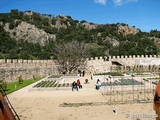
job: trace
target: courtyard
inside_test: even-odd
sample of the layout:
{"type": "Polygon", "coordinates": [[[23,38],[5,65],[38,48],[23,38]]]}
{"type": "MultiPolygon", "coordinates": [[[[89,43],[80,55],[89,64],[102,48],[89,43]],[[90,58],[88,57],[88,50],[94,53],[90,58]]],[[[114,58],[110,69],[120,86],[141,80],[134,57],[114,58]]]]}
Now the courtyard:
{"type": "MultiPolygon", "coordinates": [[[[61,89],[57,90],[49,89],[44,89],[32,90],[37,83],[32,84],[8,95],[8,97],[14,108],[19,116],[21,120],[84,120],[88,119],[95,120],[135,120],[150,120],[152,116],[154,118],[155,112],[153,109],[153,95],[154,91],[150,90],[150,83],[145,81],[146,84],[145,87],[141,88],[139,85],[139,91],[142,89],[141,93],[136,93],[137,89],[134,85],[134,90],[132,86],[128,87],[124,86],[114,87],[116,86],[102,86],[99,91],[95,89],[95,84],[97,79],[97,75],[92,81],[89,74],[84,77],[78,77],[69,81],[70,84],[74,80],[80,79],[82,86],[83,84],[83,89],[76,90],[72,91],[70,86],[67,87],[67,89],[61,89]],[[85,80],[86,79],[90,80],[86,85],[85,80]],[[149,116],[135,116],[138,115],[144,115],[144,114],[149,116]],[[148,89],[148,93],[146,92],[148,89]],[[149,99],[148,101],[147,96],[149,99]],[[117,92],[114,91],[119,91],[117,92]]],[[[101,82],[107,82],[106,76],[99,76],[101,82]]],[[[144,81],[140,76],[138,76],[133,78],[138,81],[144,81]]],[[[115,82],[117,79],[113,77],[110,81],[115,82]]],[[[153,88],[154,90],[156,85],[152,84],[151,84],[153,88]]],[[[48,81],[45,77],[42,81],[48,81]]],[[[126,75],[126,77],[131,77],[129,76],[126,75]]]]}

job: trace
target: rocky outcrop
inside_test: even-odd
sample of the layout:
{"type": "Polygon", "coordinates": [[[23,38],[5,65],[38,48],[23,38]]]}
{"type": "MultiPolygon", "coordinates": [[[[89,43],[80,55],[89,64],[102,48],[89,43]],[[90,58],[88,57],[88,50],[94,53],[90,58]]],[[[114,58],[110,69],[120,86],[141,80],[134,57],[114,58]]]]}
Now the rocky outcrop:
{"type": "Polygon", "coordinates": [[[154,39],[154,42],[158,49],[160,49],[160,38],[152,37],[150,37],[150,39],[154,39]]]}
{"type": "Polygon", "coordinates": [[[139,32],[141,31],[137,29],[136,28],[125,25],[126,26],[119,25],[118,28],[118,33],[123,34],[125,36],[129,34],[134,34],[134,35],[138,33],[139,32]]]}
{"type": "Polygon", "coordinates": [[[118,40],[117,40],[113,38],[111,38],[107,36],[105,40],[105,41],[109,41],[111,45],[112,44],[114,46],[119,46],[119,44],[118,40]]]}
{"type": "MultiPolygon", "coordinates": [[[[57,20],[55,25],[53,26],[59,30],[61,27],[66,28],[67,28],[67,24],[66,26],[63,22],[62,24],[60,20],[57,20]]],[[[68,22],[68,24],[69,24],[69,23],[68,22]]]]}
{"type": "Polygon", "coordinates": [[[92,23],[85,22],[80,24],[85,27],[85,28],[91,30],[89,29],[94,29],[100,24],[92,23]]]}
{"type": "Polygon", "coordinates": [[[60,14],[55,18],[56,20],[56,22],[54,26],[56,28],[59,30],[61,27],[66,28],[69,26],[70,26],[72,25],[68,22],[70,21],[66,21],[68,20],[68,17],[60,14]]]}
{"type": "Polygon", "coordinates": [[[6,23],[4,27],[5,31],[8,32],[9,32],[10,37],[15,38],[17,40],[21,39],[26,40],[29,42],[35,43],[39,43],[41,45],[45,45],[48,41],[50,39],[55,40],[56,38],[57,37],[53,34],[46,33],[43,29],[39,29],[36,27],[34,26],[36,25],[32,25],[26,22],[21,22],[18,26],[12,29],[9,29],[9,23],[6,23]]]}

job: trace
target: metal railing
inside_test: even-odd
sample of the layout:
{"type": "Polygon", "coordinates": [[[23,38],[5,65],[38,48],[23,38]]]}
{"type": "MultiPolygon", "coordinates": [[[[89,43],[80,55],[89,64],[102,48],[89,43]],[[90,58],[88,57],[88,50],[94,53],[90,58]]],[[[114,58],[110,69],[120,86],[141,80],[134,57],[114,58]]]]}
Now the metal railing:
{"type": "Polygon", "coordinates": [[[7,95],[1,86],[0,87],[0,114],[2,114],[2,116],[0,115],[2,118],[0,119],[5,120],[20,120],[20,119],[13,107],[8,98],[7,95]]]}

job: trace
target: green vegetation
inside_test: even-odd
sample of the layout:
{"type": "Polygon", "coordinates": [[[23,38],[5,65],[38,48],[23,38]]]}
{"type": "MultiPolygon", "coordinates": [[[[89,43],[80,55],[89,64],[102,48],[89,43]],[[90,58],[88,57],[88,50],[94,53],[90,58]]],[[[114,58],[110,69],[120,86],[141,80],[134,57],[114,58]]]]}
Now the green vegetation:
{"type": "Polygon", "coordinates": [[[7,83],[2,81],[1,79],[0,81],[0,88],[4,89],[2,90],[7,90],[7,83]]]}
{"type": "Polygon", "coordinates": [[[58,84],[57,85],[56,80],[52,81],[48,80],[46,81],[42,81],[38,83],[34,86],[32,87],[37,88],[42,88],[55,87],[69,87],[72,85],[68,83],[58,84]]]}
{"type": "Polygon", "coordinates": [[[102,86],[118,86],[131,85],[144,85],[144,83],[138,81],[133,79],[121,79],[117,80],[113,82],[104,82],[103,81],[102,86]]]}
{"type": "Polygon", "coordinates": [[[59,78],[63,75],[52,75],[47,78],[59,78]]]}
{"type": "Polygon", "coordinates": [[[6,91],[6,94],[8,94],[15,91],[27,86],[42,79],[43,78],[36,78],[35,80],[31,79],[33,80],[24,80],[22,84],[18,84],[20,83],[18,82],[7,83],[6,89],[5,93],[6,91]]]}
{"type": "MultiPolygon", "coordinates": [[[[78,20],[74,20],[68,15],[65,19],[61,16],[57,17],[53,17],[52,15],[42,14],[44,15],[34,12],[28,11],[28,15],[16,9],[12,9],[10,13],[0,13],[0,21],[4,22],[0,26],[0,59],[51,59],[56,59],[54,48],[56,44],[62,43],[66,43],[73,40],[77,40],[78,42],[82,42],[86,44],[88,52],[89,53],[87,57],[95,57],[108,55],[112,56],[123,55],[157,55],[160,51],[160,47],[155,42],[154,37],[160,38],[160,31],[152,30],[148,33],[140,31],[139,33],[135,34],[130,34],[125,36],[118,32],[118,26],[129,26],[123,23],[98,25],[95,29],[87,29],[83,24],[87,22],[83,19],[80,23],[78,20]],[[38,43],[31,43],[27,41],[23,40],[16,40],[10,37],[8,33],[4,29],[5,23],[10,23],[8,28],[12,29],[16,28],[22,21],[29,23],[36,26],[37,28],[42,29],[46,32],[50,34],[56,34],[56,39],[54,42],[51,38],[43,47],[38,43]],[[115,46],[109,41],[108,42],[107,37],[117,40],[119,43],[119,45],[115,46]],[[57,20],[60,20],[61,24],[65,25],[67,27],[61,27],[59,28],[53,27],[56,23],[57,20]]],[[[90,25],[94,25],[94,23],[89,23],[90,25]]],[[[16,31],[12,34],[16,35],[16,31]]]]}
{"type": "Polygon", "coordinates": [[[96,75],[105,75],[118,76],[124,76],[123,73],[115,72],[107,72],[109,73],[105,73],[93,74],[96,75]]]}
{"type": "Polygon", "coordinates": [[[159,80],[160,78],[147,78],[147,80],[159,80]]]}

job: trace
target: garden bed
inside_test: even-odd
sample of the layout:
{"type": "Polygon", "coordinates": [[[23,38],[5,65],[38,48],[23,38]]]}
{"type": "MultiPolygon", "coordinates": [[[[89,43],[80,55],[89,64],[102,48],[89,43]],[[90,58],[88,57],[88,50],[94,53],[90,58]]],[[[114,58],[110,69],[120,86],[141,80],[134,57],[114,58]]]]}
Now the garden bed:
{"type": "Polygon", "coordinates": [[[36,84],[31,88],[30,87],[29,91],[44,91],[48,90],[46,91],[51,90],[71,90],[71,84],[69,83],[58,84],[60,83],[55,80],[53,81],[49,80],[45,80],[43,81],[42,81],[36,84]]]}
{"type": "Polygon", "coordinates": [[[33,86],[33,88],[44,88],[57,87],[71,87],[71,84],[67,83],[59,84],[56,80],[52,81],[48,80],[46,81],[42,81],[33,86]]]}
{"type": "Polygon", "coordinates": [[[144,85],[144,83],[138,81],[133,79],[119,79],[113,82],[104,82],[103,81],[102,86],[122,86],[135,85],[144,85]]]}
{"type": "Polygon", "coordinates": [[[109,73],[105,73],[93,74],[96,75],[104,75],[117,76],[125,76],[121,73],[117,72],[107,72],[109,73]]]}

